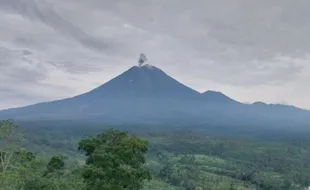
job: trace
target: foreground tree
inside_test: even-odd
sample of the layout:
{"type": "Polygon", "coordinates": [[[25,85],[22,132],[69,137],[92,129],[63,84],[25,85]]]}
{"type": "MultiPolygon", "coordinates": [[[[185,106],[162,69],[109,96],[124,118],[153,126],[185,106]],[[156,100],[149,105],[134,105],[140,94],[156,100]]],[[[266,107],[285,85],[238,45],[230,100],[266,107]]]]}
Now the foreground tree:
{"type": "Polygon", "coordinates": [[[127,133],[116,130],[110,130],[95,137],[91,137],[87,139],[83,140],[79,143],[79,150],[85,151],[87,157],[86,166],[83,172],[83,177],[87,186],[87,189],[92,190],[135,190],[142,189],[145,180],[150,180],[151,176],[149,170],[145,165],[146,161],[145,156],[148,150],[148,142],[135,137],[129,137],[127,133]]]}
{"type": "Polygon", "coordinates": [[[25,140],[25,135],[21,131],[18,126],[14,124],[12,120],[0,120],[0,189],[10,190],[11,189],[21,189],[18,187],[22,186],[23,182],[22,177],[27,174],[28,169],[32,167],[32,164],[36,157],[31,153],[21,148],[25,140]]]}
{"type": "Polygon", "coordinates": [[[46,175],[50,173],[51,173],[62,170],[63,169],[64,169],[65,164],[63,160],[60,155],[54,155],[49,162],[47,166],[47,170],[45,174],[46,175]]]}
{"type": "Polygon", "coordinates": [[[0,172],[7,172],[8,170],[11,166],[13,161],[16,160],[15,156],[19,156],[16,153],[20,151],[22,144],[24,141],[24,135],[25,134],[20,131],[18,126],[14,124],[11,120],[5,120],[1,121],[0,119],[0,172]]]}

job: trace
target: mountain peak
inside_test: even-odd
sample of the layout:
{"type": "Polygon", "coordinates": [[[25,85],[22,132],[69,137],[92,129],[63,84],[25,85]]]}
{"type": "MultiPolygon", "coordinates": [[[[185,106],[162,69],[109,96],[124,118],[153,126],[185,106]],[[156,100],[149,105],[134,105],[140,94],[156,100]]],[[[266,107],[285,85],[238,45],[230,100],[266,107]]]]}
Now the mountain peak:
{"type": "MultiPolygon", "coordinates": [[[[154,66],[149,64],[144,64],[146,65],[138,66],[133,66],[126,71],[121,74],[113,79],[111,80],[122,78],[127,78],[127,77],[131,78],[135,78],[144,81],[142,80],[147,80],[147,78],[162,77],[169,77],[166,73],[157,67],[154,66]]],[[[159,79],[160,78],[156,79],[159,80],[159,79]]]]}
{"type": "Polygon", "coordinates": [[[267,106],[269,105],[265,103],[260,101],[257,101],[255,102],[251,105],[263,106],[267,106]]]}
{"type": "Polygon", "coordinates": [[[129,98],[127,97],[140,98],[149,98],[151,97],[156,99],[158,97],[176,97],[174,98],[185,96],[185,97],[198,95],[199,93],[180,83],[168,75],[160,69],[154,66],[147,64],[140,66],[133,66],[123,73],[97,88],[88,93],[102,94],[100,96],[116,97],[129,98]]]}
{"type": "Polygon", "coordinates": [[[219,102],[223,103],[232,102],[236,103],[236,101],[230,98],[224,94],[220,92],[216,91],[209,90],[201,94],[203,95],[205,99],[207,99],[212,102],[216,102],[219,103],[219,102]]]}
{"type": "Polygon", "coordinates": [[[158,68],[150,64],[145,64],[141,66],[136,66],[140,68],[151,69],[158,69],[158,68]]]}
{"type": "Polygon", "coordinates": [[[133,66],[129,69],[123,73],[124,75],[124,73],[133,72],[158,72],[166,74],[166,73],[159,68],[150,64],[143,64],[145,65],[137,66],[133,66]]]}
{"type": "Polygon", "coordinates": [[[209,90],[203,93],[204,94],[209,94],[223,96],[227,96],[222,93],[218,91],[209,90]]]}

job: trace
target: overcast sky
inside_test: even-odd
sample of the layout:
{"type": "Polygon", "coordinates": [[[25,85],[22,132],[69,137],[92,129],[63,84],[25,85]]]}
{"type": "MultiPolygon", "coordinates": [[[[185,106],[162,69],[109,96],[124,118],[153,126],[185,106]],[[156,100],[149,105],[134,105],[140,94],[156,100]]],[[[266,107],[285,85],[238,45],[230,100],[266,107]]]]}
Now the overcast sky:
{"type": "Polygon", "coordinates": [[[148,63],[158,67],[179,81],[201,92],[208,90],[220,91],[239,101],[248,102],[263,101],[269,103],[280,103],[291,104],[304,108],[310,109],[310,19],[310,0],[165,0],[0,0],[0,109],[20,106],[44,101],[70,97],[90,90],[102,84],[136,64],[140,53],[145,53],[149,59],[148,63]]]}

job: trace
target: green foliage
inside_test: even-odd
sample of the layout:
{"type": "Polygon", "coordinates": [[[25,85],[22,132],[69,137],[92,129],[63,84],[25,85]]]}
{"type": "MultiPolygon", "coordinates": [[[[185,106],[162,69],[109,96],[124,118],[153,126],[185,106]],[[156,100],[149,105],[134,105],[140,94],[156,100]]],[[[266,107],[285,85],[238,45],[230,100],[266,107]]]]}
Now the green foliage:
{"type": "Polygon", "coordinates": [[[20,189],[24,186],[26,177],[28,177],[32,174],[34,170],[32,169],[36,168],[37,161],[36,157],[32,153],[22,149],[21,151],[15,152],[13,157],[12,164],[9,170],[5,172],[1,172],[0,175],[0,187],[4,189],[20,189]]]}
{"type": "Polygon", "coordinates": [[[0,119],[0,172],[7,172],[10,168],[12,164],[12,160],[14,160],[16,155],[15,153],[18,152],[21,147],[24,140],[24,134],[20,132],[20,130],[18,126],[14,124],[11,120],[5,120],[1,121],[0,119]]]}
{"type": "Polygon", "coordinates": [[[52,157],[47,166],[47,169],[46,174],[52,173],[56,171],[58,171],[62,169],[64,169],[65,164],[62,158],[60,157],[62,156],[56,155],[52,157]]]}
{"type": "Polygon", "coordinates": [[[0,121],[0,145],[1,155],[0,186],[0,190],[76,190],[84,190],[84,185],[81,172],[73,171],[63,171],[64,167],[64,162],[60,156],[53,156],[50,160],[47,165],[41,161],[32,153],[22,148],[24,140],[24,134],[20,132],[19,127],[9,120],[4,121],[0,121]],[[64,172],[57,172],[61,170],[64,172]]]}
{"type": "Polygon", "coordinates": [[[45,177],[42,176],[42,173],[32,173],[24,179],[24,183],[23,188],[25,190],[84,190],[85,187],[80,173],[76,173],[73,171],[71,171],[63,174],[56,172],[57,173],[52,173],[45,177]]]}
{"type": "Polygon", "coordinates": [[[144,128],[130,128],[131,133],[149,141],[149,143],[129,134],[115,130],[111,130],[96,136],[102,130],[102,126],[85,128],[85,125],[75,123],[68,126],[59,121],[53,121],[53,126],[32,122],[30,126],[21,125],[23,130],[27,131],[27,141],[20,141],[12,135],[16,133],[22,134],[19,128],[10,121],[1,121],[0,142],[9,142],[0,144],[0,149],[11,153],[10,163],[5,172],[0,172],[0,190],[67,190],[126,189],[139,189],[143,186],[143,190],[227,190],[231,189],[246,190],[301,190],[310,185],[310,141],[308,133],[287,133],[280,131],[271,134],[260,132],[259,133],[238,131],[238,136],[230,128],[231,136],[225,136],[223,130],[215,134],[203,131],[187,131],[183,130],[173,131],[144,128]],[[149,179],[150,174],[147,167],[155,178],[143,184],[144,179],[149,179]],[[78,148],[84,152],[86,156],[80,152],[78,148]],[[258,138],[258,134],[264,134],[258,138]],[[92,137],[85,138],[88,135],[92,137]]]}
{"type": "Polygon", "coordinates": [[[93,190],[121,190],[125,189],[130,190],[142,189],[144,180],[150,180],[151,176],[149,171],[145,165],[146,161],[145,156],[148,150],[148,143],[136,137],[129,137],[127,133],[116,130],[110,130],[95,137],[91,137],[87,139],[83,140],[79,143],[79,149],[85,151],[87,158],[85,169],[83,175],[88,189],[93,190]]]}
{"type": "Polygon", "coordinates": [[[149,159],[159,162],[163,166],[158,176],[162,180],[168,183],[183,187],[187,189],[195,189],[199,188],[216,190],[227,189],[242,189],[281,190],[299,190],[309,186],[308,182],[310,170],[309,163],[310,150],[307,146],[301,148],[299,144],[287,142],[271,142],[264,140],[251,140],[239,138],[233,138],[213,136],[205,133],[176,133],[171,133],[151,134],[154,136],[149,137],[151,143],[150,154],[153,155],[149,159]],[[157,135],[162,138],[157,142],[157,135]],[[153,137],[156,141],[152,141],[153,137]],[[161,154],[157,154],[160,150],[161,154]],[[294,154],[289,153],[294,151],[294,154]]]}

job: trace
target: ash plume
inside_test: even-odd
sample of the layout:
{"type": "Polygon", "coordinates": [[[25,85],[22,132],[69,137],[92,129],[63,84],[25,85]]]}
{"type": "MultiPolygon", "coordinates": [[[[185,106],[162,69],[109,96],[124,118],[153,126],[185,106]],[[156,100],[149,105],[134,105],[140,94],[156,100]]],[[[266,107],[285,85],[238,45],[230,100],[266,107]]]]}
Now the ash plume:
{"type": "Polygon", "coordinates": [[[141,53],[138,61],[139,65],[140,68],[147,60],[147,57],[142,53],[142,55],[141,53]]]}

